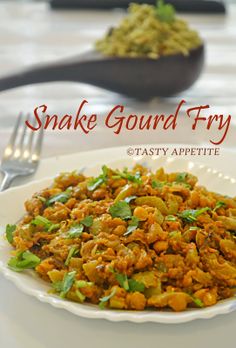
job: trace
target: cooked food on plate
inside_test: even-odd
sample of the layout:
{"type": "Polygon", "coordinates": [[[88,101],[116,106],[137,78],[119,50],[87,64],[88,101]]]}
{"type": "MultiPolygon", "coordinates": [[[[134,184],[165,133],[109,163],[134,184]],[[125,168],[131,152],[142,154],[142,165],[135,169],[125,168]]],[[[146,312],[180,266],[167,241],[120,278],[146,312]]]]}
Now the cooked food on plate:
{"type": "Polygon", "coordinates": [[[189,28],[187,22],[176,17],[174,8],[169,4],[164,4],[162,0],[159,0],[155,6],[144,4],[141,5],[132,3],[128,10],[128,16],[123,20],[119,26],[115,28],[111,28],[104,38],[97,41],[96,45],[96,49],[107,56],[130,57],[144,57],[156,59],[160,57],[177,54],[188,55],[190,50],[197,48],[202,45],[202,41],[197,32],[189,28]]]}
{"type": "Polygon", "coordinates": [[[14,248],[8,265],[11,270],[18,272],[28,269],[34,269],[37,274],[51,285],[51,292],[63,298],[81,303],[97,304],[101,308],[140,310],[151,308],[158,310],[168,308],[174,311],[183,311],[189,307],[202,308],[216,304],[220,300],[234,296],[236,284],[236,198],[232,198],[208,191],[205,187],[197,186],[197,178],[190,173],[182,172],[168,174],[161,168],[154,172],[142,166],[138,165],[131,169],[116,170],[103,166],[98,177],[88,177],[78,172],[64,173],[55,178],[52,186],[34,194],[25,204],[26,214],[17,225],[7,225],[6,230],[6,238],[14,248]]]}

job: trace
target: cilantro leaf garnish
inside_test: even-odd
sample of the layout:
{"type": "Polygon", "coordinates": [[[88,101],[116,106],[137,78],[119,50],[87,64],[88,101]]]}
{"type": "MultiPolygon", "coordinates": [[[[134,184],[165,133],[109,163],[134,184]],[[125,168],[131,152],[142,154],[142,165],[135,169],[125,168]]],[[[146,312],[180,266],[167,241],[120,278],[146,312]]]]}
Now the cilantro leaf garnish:
{"type": "Polygon", "coordinates": [[[129,204],[124,201],[119,201],[115,203],[109,208],[109,212],[113,218],[118,217],[124,220],[129,219],[131,218],[132,214],[129,204]]]}
{"type": "Polygon", "coordinates": [[[126,291],[133,292],[137,291],[142,292],[145,290],[145,286],[143,283],[139,282],[134,279],[128,279],[127,275],[126,274],[116,273],[114,270],[115,277],[118,282],[119,283],[121,287],[123,287],[126,291]]]}
{"type": "Polygon", "coordinates": [[[59,193],[49,198],[45,203],[45,204],[47,207],[54,204],[56,202],[66,203],[69,199],[71,196],[71,189],[70,191],[69,189],[64,192],[59,193]]]}
{"type": "Polygon", "coordinates": [[[85,227],[81,224],[76,224],[72,226],[71,226],[67,234],[67,238],[75,238],[80,237],[83,232],[84,228],[85,227]]]}
{"type": "Polygon", "coordinates": [[[172,23],[175,19],[175,11],[174,7],[170,4],[165,4],[163,0],[158,0],[157,2],[156,9],[156,13],[159,20],[163,22],[172,23]]]}
{"type": "Polygon", "coordinates": [[[139,224],[139,220],[136,216],[132,216],[131,221],[130,220],[129,225],[126,232],[125,231],[124,236],[128,236],[130,234],[135,230],[137,229],[139,224]]]}
{"type": "Polygon", "coordinates": [[[53,283],[53,288],[58,292],[60,292],[60,297],[64,298],[73,285],[75,280],[76,271],[72,271],[72,272],[65,273],[65,274],[62,281],[57,282],[53,283]]]}
{"type": "Polygon", "coordinates": [[[179,217],[183,220],[187,222],[193,222],[197,221],[197,217],[203,213],[207,211],[212,210],[208,207],[207,207],[200,209],[196,210],[190,209],[192,210],[185,210],[178,214],[179,217]]]}
{"type": "Polygon", "coordinates": [[[187,177],[188,173],[184,172],[180,173],[178,173],[176,177],[176,182],[179,182],[177,183],[181,182],[185,182],[187,177]]]}
{"type": "Polygon", "coordinates": [[[13,225],[7,224],[5,233],[6,235],[6,237],[9,243],[12,244],[13,242],[13,234],[16,229],[16,225],[13,225]]]}
{"type": "Polygon", "coordinates": [[[100,309],[104,309],[107,302],[116,294],[116,290],[118,289],[114,288],[113,288],[110,294],[101,298],[100,297],[100,301],[99,305],[100,309]]]}
{"type": "Polygon", "coordinates": [[[122,178],[135,183],[140,184],[142,183],[141,174],[140,172],[137,172],[134,174],[128,172],[127,167],[123,172],[119,171],[114,171],[115,175],[113,177],[114,179],[118,179],[122,178]]]}
{"type": "Polygon", "coordinates": [[[97,177],[90,180],[87,185],[87,189],[90,191],[94,191],[96,189],[102,184],[106,182],[108,178],[108,167],[104,165],[103,167],[102,165],[102,174],[97,177]]]}
{"type": "Polygon", "coordinates": [[[159,188],[159,189],[163,187],[165,183],[160,181],[154,180],[152,180],[151,185],[153,189],[159,188]]]}
{"type": "Polygon", "coordinates": [[[226,207],[226,203],[222,201],[218,201],[216,204],[215,208],[213,210],[214,212],[218,209],[222,207],[226,207]]]}
{"type": "Polygon", "coordinates": [[[138,291],[139,292],[143,292],[145,289],[145,285],[143,283],[139,282],[134,279],[129,279],[128,281],[129,287],[129,291],[132,292],[138,291]]]}
{"type": "Polygon", "coordinates": [[[127,292],[129,290],[129,286],[128,279],[126,274],[116,273],[115,272],[115,277],[118,282],[122,288],[123,287],[127,292]]]}
{"type": "Polygon", "coordinates": [[[51,221],[46,218],[42,216],[38,215],[31,221],[31,224],[36,226],[40,226],[44,227],[47,232],[52,232],[54,230],[59,228],[60,226],[60,224],[55,224],[51,222],[51,221]]]}
{"type": "Polygon", "coordinates": [[[88,216],[83,219],[82,219],[80,223],[72,225],[68,231],[67,234],[67,238],[75,238],[80,237],[84,230],[84,227],[90,227],[93,223],[93,218],[92,216],[88,216]]]}
{"type": "Polygon", "coordinates": [[[77,248],[77,247],[74,246],[70,248],[66,261],[65,260],[65,265],[68,266],[72,257],[76,255],[79,251],[77,248]]]}
{"type": "Polygon", "coordinates": [[[90,214],[89,216],[86,216],[82,221],[81,219],[81,224],[82,224],[87,227],[90,227],[93,223],[93,218],[90,214]]]}
{"type": "Polygon", "coordinates": [[[9,268],[14,271],[19,272],[21,272],[26,269],[31,269],[36,267],[41,261],[39,257],[27,250],[28,251],[18,252],[16,256],[11,258],[8,263],[9,268]]]}

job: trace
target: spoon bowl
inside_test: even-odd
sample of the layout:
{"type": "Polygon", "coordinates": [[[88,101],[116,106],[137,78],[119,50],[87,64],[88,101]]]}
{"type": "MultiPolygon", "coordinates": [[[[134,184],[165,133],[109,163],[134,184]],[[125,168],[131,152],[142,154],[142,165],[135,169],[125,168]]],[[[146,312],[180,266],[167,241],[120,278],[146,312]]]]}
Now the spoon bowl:
{"type": "Polygon", "coordinates": [[[198,78],[202,71],[204,63],[204,44],[190,51],[188,57],[180,54],[165,56],[155,59],[146,58],[112,57],[106,57],[95,51],[91,51],[72,59],[40,66],[36,66],[10,76],[6,77],[0,79],[0,91],[2,91],[21,86],[56,81],[67,81],[87,83],[93,85],[134,98],[147,100],[156,97],[168,97],[181,92],[189,88],[198,78]]]}

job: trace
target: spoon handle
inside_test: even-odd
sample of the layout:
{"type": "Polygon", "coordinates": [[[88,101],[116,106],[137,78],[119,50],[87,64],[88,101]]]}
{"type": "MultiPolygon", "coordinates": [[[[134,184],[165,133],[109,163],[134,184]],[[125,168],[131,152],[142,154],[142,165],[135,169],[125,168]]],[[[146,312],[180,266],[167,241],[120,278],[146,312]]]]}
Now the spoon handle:
{"type": "Polygon", "coordinates": [[[11,89],[16,87],[28,85],[33,84],[57,81],[72,81],[77,82],[92,83],[96,82],[96,74],[100,80],[101,73],[97,69],[98,64],[104,60],[101,54],[93,50],[82,53],[76,57],[68,58],[63,61],[54,62],[42,65],[36,65],[27,69],[14,73],[11,75],[0,78],[0,91],[11,89]]]}
{"type": "Polygon", "coordinates": [[[71,63],[65,62],[57,63],[39,66],[33,67],[6,77],[0,78],[0,91],[8,90],[16,87],[28,85],[32,84],[48,82],[57,81],[81,81],[82,82],[86,74],[86,69],[81,69],[81,62],[71,63]]]}

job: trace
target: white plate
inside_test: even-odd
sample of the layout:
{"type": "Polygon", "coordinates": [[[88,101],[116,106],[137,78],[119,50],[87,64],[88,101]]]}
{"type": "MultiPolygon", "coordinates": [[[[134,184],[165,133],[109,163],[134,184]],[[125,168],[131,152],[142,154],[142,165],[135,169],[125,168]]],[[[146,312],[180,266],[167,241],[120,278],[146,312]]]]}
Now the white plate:
{"type": "MultiPolygon", "coordinates": [[[[7,223],[14,223],[20,219],[24,213],[24,209],[23,202],[35,192],[45,187],[50,183],[52,179],[42,179],[25,185],[8,190],[0,194],[0,270],[6,278],[13,282],[24,292],[35,297],[41,301],[46,302],[58,308],[62,308],[82,317],[106,319],[113,321],[130,321],[139,323],[144,322],[175,323],[180,323],[202,318],[211,318],[219,314],[223,314],[231,312],[236,309],[236,300],[233,298],[222,301],[213,306],[202,309],[189,309],[184,312],[176,313],[168,311],[157,311],[152,310],[144,311],[136,311],[100,310],[97,306],[86,304],[80,304],[61,299],[61,298],[48,294],[49,285],[40,279],[31,271],[20,273],[14,272],[8,269],[7,264],[10,254],[11,248],[4,237],[5,227],[7,223]]],[[[199,177],[199,183],[206,186],[210,190],[233,196],[236,196],[236,181],[215,170],[202,165],[176,158],[143,158],[135,160],[119,160],[108,164],[114,168],[121,168],[125,166],[131,166],[138,162],[155,170],[162,165],[167,172],[178,171],[190,171],[199,177]]],[[[100,171],[100,166],[85,168],[82,170],[89,175],[97,175],[100,171]]],[[[104,164],[104,159],[101,159],[101,164],[104,164]]]]}

